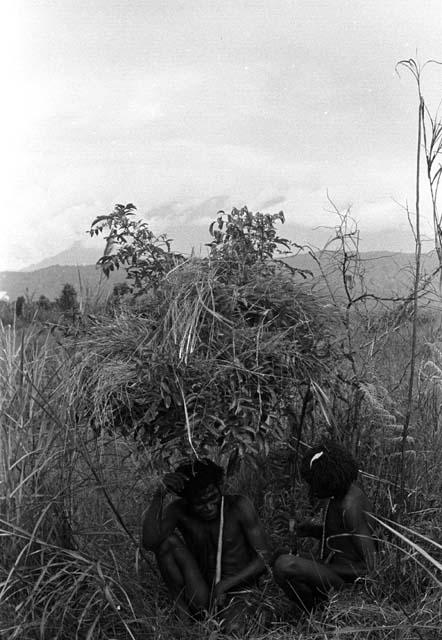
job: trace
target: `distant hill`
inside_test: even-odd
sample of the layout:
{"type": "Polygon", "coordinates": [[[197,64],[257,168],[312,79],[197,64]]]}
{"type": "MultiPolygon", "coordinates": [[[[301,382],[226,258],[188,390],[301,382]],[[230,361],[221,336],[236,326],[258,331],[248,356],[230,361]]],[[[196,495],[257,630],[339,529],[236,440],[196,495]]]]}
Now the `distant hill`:
{"type": "Polygon", "coordinates": [[[96,263],[103,253],[103,249],[87,247],[80,241],[76,241],[68,248],[52,256],[46,258],[36,263],[34,263],[20,270],[24,272],[36,271],[47,267],[59,265],[91,265],[96,263]]]}
{"type": "MultiPolygon", "coordinates": [[[[369,293],[387,297],[400,297],[410,293],[413,283],[414,264],[415,258],[414,254],[397,252],[381,251],[360,253],[359,275],[363,277],[365,288],[369,293]]],[[[326,274],[330,285],[334,288],[342,287],[342,275],[337,268],[335,253],[330,252],[316,253],[321,262],[322,272],[326,274]]],[[[316,279],[321,274],[318,264],[310,254],[301,254],[286,259],[289,264],[296,268],[310,270],[316,279]]],[[[430,275],[436,271],[438,263],[435,251],[422,255],[421,270],[422,275],[430,275]]],[[[359,278],[356,274],[356,287],[359,278]]],[[[350,268],[350,276],[354,274],[350,268]]]]}
{"type": "Polygon", "coordinates": [[[79,294],[82,290],[84,295],[101,297],[106,297],[111,291],[115,283],[123,281],[125,276],[124,270],[112,274],[108,281],[95,265],[81,265],[77,266],[67,265],[55,265],[33,271],[5,272],[0,272],[0,290],[6,291],[11,301],[22,295],[29,296],[36,301],[40,295],[44,295],[51,300],[58,298],[65,283],[69,283],[73,285],[79,294]]]}
{"type": "MultiPolygon", "coordinates": [[[[360,252],[360,265],[366,284],[380,290],[388,289],[393,290],[397,287],[401,290],[411,282],[411,275],[415,259],[414,254],[409,253],[382,251],[360,252]]],[[[306,253],[288,257],[285,260],[293,267],[311,270],[314,275],[319,275],[320,271],[318,264],[310,254],[306,253]]],[[[336,260],[334,252],[316,252],[316,256],[320,258],[323,270],[329,275],[336,269],[336,260]]],[[[437,257],[434,251],[422,256],[422,272],[432,273],[437,267],[437,257]]],[[[335,274],[332,279],[339,279],[339,274],[335,274]]]]}
{"type": "MultiPolygon", "coordinates": [[[[53,300],[60,295],[64,283],[71,283],[79,293],[81,289],[91,295],[106,296],[112,289],[115,283],[123,281],[125,277],[124,269],[116,272],[107,280],[95,265],[77,265],[56,264],[31,271],[0,272],[0,291],[6,292],[11,300],[26,294],[36,300],[41,294],[53,300]]],[[[381,296],[400,296],[410,292],[412,284],[412,267],[414,260],[413,254],[376,251],[361,254],[361,268],[364,273],[364,280],[368,290],[381,296]]],[[[311,272],[315,279],[320,273],[320,269],[311,255],[305,253],[284,258],[293,267],[311,272]]],[[[331,286],[337,288],[342,286],[342,278],[336,270],[333,254],[325,251],[321,258],[322,269],[328,275],[331,286]]],[[[435,271],[438,262],[434,252],[423,256],[422,263],[423,271],[429,274],[435,271]]],[[[324,291],[323,285],[316,285],[318,291],[324,291]]],[[[91,249],[86,249],[84,255],[87,256],[91,249]]],[[[58,255],[68,255],[68,251],[58,255]]]]}

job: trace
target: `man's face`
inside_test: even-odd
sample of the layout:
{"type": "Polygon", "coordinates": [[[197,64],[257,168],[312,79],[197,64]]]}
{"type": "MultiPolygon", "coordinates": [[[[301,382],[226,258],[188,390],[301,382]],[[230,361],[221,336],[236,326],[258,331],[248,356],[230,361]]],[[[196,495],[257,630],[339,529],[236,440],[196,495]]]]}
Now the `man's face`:
{"type": "Polygon", "coordinates": [[[219,487],[213,484],[211,484],[195,495],[189,502],[191,509],[195,516],[196,516],[202,520],[209,521],[217,518],[219,512],[221,500],[221,493],[219,487]]]}

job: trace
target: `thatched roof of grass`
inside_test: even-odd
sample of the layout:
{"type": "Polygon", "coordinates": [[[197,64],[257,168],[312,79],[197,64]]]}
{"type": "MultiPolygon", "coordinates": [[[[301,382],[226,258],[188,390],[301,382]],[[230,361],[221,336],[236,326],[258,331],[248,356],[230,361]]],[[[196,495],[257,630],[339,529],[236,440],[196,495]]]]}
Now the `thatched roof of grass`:
{"type": "Polygon", "coordinates": [[[81,380],[87,389],[87,399],[94,424],[100,428],[116,429],[141,438],[151,449],[171,441],[176,446],[192,448],[201,453],[215,445],[225,451],[234,449],[258,451],[280,432],[282,416],[300,387],[313,379],[319,379],[327,367],[327,359],[318,356],[315,348],[330,320],[322,305],[316,301],[305,285],[297,281],[289,270],[273,262],[257,264],[248,270],[247,277],[235,282],[226,281],[225,274],[209,261],[195,261],[182,266],[169,275],[155,294],[150,292],[122,310],[116,317],[106,318],[92,328],[80,343],[81,380]]]}

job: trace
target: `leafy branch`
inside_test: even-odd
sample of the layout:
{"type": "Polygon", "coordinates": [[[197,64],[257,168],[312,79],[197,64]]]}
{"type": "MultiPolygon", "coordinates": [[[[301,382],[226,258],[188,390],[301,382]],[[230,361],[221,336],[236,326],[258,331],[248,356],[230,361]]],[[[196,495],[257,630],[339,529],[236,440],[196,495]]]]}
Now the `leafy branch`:
{"type": "Polygon", "coordinates": [[[132,204],[116,204],[111,214],[98,216],[92,223],[89,232],[91,236],[107,233],[104,237],[106,244],[104,253],[97,263],[102,269],[105,276],[109,277],[110,273],[121,266],[126,269],[127,279],[132,282],[132,289],[136,293],[140,293],[150,286],[157,288],[164,277],[179,264],[184,262],[184,256],[171,250],[172,240],[165,234],[156,236],[145,221],[135,218],[136,207],[132,204]]]}

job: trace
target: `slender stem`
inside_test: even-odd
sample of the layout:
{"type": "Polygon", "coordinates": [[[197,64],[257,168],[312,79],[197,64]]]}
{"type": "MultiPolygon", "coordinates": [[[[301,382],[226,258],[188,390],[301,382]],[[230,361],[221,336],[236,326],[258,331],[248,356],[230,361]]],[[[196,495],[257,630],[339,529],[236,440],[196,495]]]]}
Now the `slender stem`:
{"type": "Polygon", "coordinates": [[[416,362],[417,340],[417,318],[419,295],[418,297],[421,266],[421,254],[422,248],[420,226],[420,173],[422,132],[425,104],[421,93],[418,78],[419,100],[418,127],[416,163],[416,189],[415,193],[416,197],[415,212],[416,217],[415,230],[415,274],[413,290],[413,311],[410,366],[406,411],[402,433],[401,448],[400,493],[400,508],[402,509],[405,505],[405,454],[408,434],[411,420],[416,362]]]}

